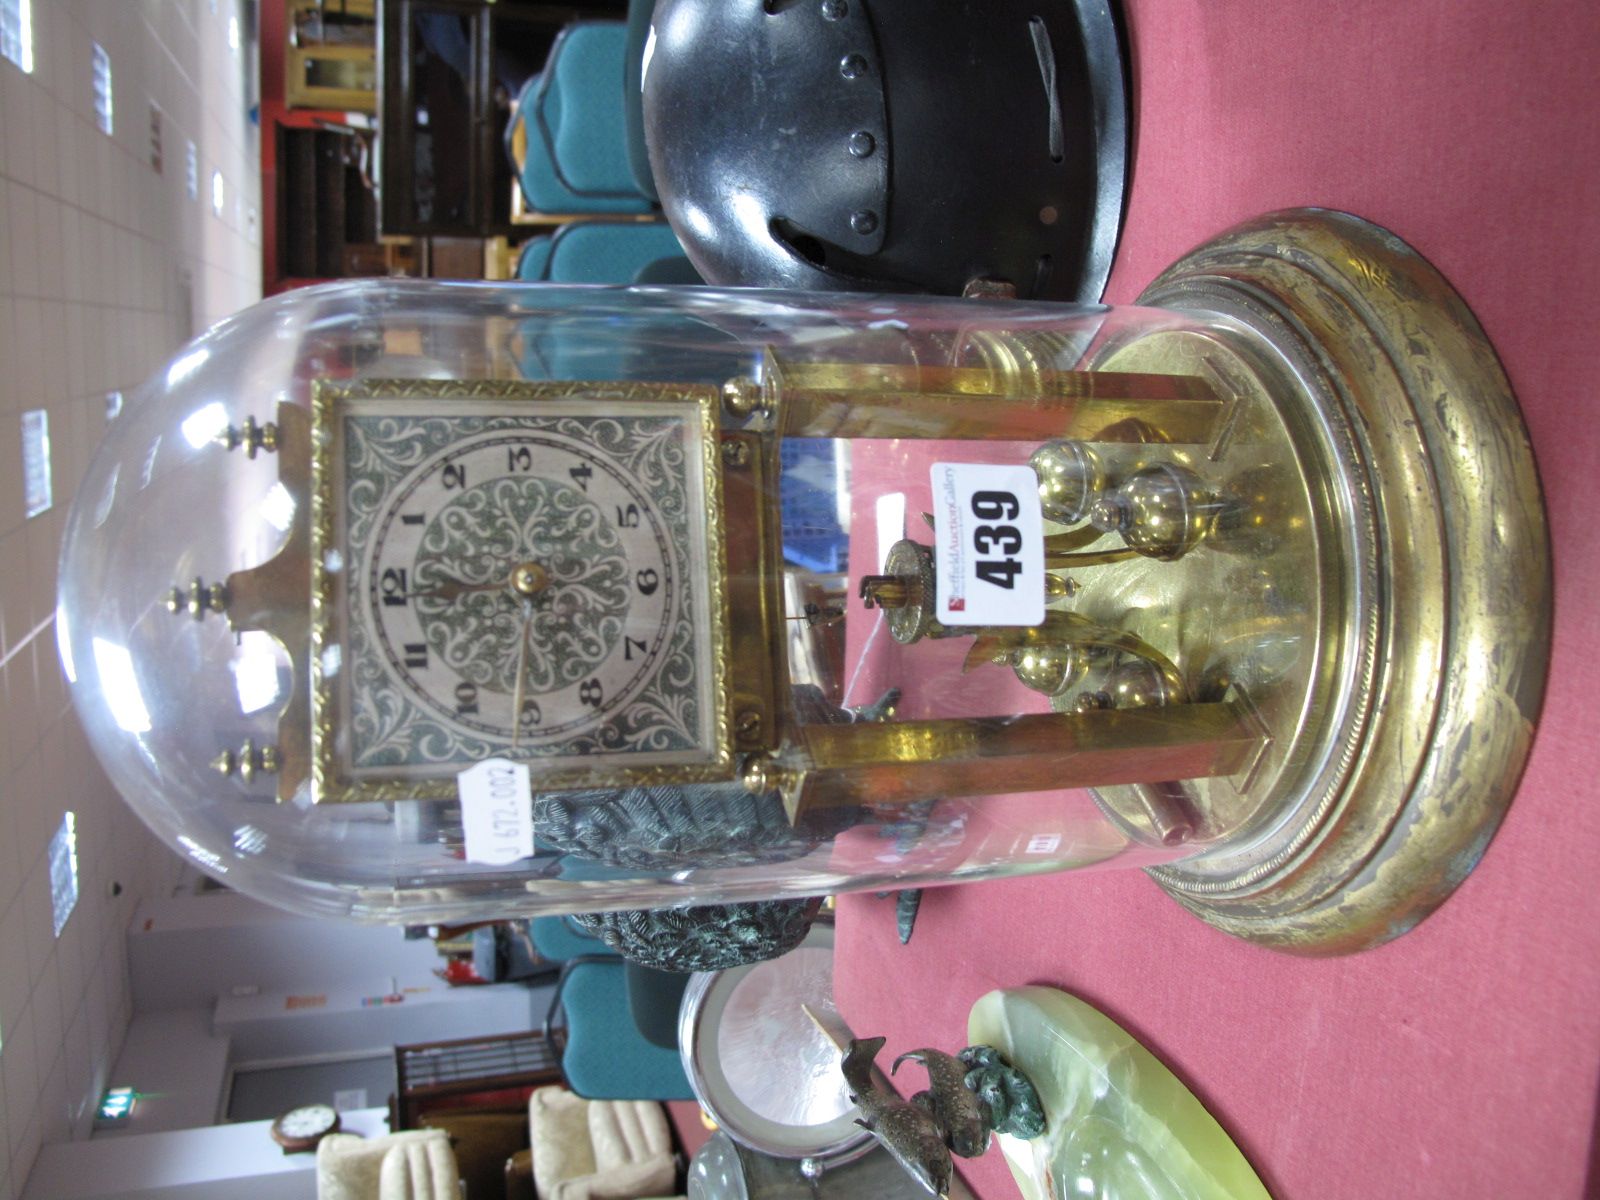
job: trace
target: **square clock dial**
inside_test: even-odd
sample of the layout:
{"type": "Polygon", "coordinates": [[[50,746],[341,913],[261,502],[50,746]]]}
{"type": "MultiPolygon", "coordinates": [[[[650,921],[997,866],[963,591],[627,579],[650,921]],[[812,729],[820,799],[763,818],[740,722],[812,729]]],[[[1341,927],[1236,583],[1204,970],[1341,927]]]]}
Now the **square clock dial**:
{"type": "Polygon", "coordinates": [[[708,389],[654,385],[474,383],[369,380],[350,386],[319,384],[314,401],[313,504],[313,756],[319,800],[453,795],[457,772],[490,756],[530,760],[536,787],[563,780],[596,785],[727,773],[722,556],[714,394],[708,389]]]}

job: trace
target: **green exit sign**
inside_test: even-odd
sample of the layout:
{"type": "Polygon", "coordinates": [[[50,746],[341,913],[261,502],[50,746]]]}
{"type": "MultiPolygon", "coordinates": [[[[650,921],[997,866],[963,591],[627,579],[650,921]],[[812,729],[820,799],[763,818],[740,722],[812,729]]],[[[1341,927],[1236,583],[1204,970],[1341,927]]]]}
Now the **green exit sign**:
{"type": "Polygon", "coordinates": [[[98,1112],[98,1121],[112,1123],[122,1121],[129,1117],[133,1111],[138,1099],[138,1093],[132,1087],[117,1087],[108,1089],[104,1094],[98,1112]]]}

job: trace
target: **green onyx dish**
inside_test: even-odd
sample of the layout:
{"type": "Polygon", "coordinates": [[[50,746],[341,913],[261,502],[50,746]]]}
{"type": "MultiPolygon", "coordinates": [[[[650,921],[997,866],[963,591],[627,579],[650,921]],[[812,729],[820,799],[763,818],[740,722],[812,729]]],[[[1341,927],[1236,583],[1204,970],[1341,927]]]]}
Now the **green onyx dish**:
{"type": "Polygon", "coordinates": [[[996,1136],[1025,1200],[1268,1200],[1269,1193],[1234,1142],[1192,1093],[1167,1067],[1114,1021],[1081,1000],[1053,988],[1029,987],[991,992],[980,999],[969,1013],[968,1042],[993,1046],[1034,1084],[1045,1109],[1047,1124],[1044,1135],[1029,1141],[1001,1133],[996,1136]]]}

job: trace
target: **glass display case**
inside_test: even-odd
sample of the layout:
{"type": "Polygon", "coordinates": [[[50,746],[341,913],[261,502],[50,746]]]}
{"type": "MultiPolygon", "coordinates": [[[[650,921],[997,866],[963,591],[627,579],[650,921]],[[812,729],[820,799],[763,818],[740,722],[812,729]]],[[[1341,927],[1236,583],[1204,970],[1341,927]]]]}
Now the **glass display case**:
{"type": "Polygon", "coordinates": [[[1120,308],[701,289],[383,282],[336,284],[275,298],[216,326],[131,399],[85,479],[67,534],[57,630],[76,704],[116,785],[161,837],[238,889],[303,911],[412,922],[805,896],[1071,868],[1223,861],[1236,876],[1283,858],[1341,790],[1371,733],[1391,539],[1350,461],[1349,424],[1305,403],[1316,364],[1222,307],[1120,308]],[[473,852],[481,804],[461,776],[485,760],[527,769],[533,834],[521,851],[473,852]]]}

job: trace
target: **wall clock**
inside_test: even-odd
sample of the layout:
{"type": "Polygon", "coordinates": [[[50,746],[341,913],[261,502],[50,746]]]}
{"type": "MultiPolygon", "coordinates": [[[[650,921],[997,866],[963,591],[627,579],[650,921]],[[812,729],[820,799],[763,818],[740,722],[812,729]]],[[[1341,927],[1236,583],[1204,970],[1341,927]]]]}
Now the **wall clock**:
{"type": "Polygon", "coordinates": [[[289,1154],[313,1151],[324,1137],[339,1130],[340,1124],[339,1114],[332,1106],[320,1103],[296,1107],[273,1121],[269,1131],[272,1138],[289,1154]]]}

